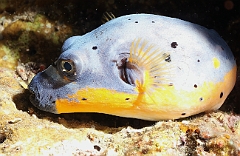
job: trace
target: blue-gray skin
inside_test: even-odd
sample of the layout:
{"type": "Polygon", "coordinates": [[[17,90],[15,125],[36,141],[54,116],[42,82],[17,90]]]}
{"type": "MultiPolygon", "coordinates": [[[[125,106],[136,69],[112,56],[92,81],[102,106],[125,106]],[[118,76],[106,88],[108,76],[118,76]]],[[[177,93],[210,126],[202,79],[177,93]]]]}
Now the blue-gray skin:
{"type": "Polygon", "coordinates": [[[121,77],[119,73],[119,68],[117,64],[120,61],[119,58],[130,51],[131,43],[135,40],[139,38],[157,46],[161,51],[169,53],[171,57],[172,69],[168,69],[171,73],[169,84],[173,83],[176,89],[180,88],[190,91],[194,89],[193,84],[201,85],[207,81],[217,82],[221,81],[226,73],[232,69],[235,64],[234,58],[229,48],[222,38],[213,30],[210,30],[198,25],[178,19],[155,15],[147,14],[133,14],[114,19],[104,24],[98,28],[84,35],[72,37],[66,40],[62,48],[62,53],[56,62],[45,70],[35,76],[29,85],[29,89],[32,94],[30,98],[33,105],[40,109],[48,112],[57,113],[55,106],[56,99],[63,98],[68,98],[68,94],[73,94],[82,88],[88,87],[93,88],[105,88],[136,95],[138,93],[134,90],[135,86],[125,82],[121,77]],[[221,65],[221,72],[214,73],[212,62],[212,57],[217,57],[223,65],[221,65]],[[66,63],[63,60],[71,61],[66,63]]]}

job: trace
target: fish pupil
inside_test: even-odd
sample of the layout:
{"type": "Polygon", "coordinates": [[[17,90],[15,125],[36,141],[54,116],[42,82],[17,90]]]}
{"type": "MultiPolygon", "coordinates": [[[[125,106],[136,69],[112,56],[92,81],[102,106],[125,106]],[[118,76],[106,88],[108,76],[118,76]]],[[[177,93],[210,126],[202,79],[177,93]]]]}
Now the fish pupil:
{"type": "Polygon", "coordinates": [[[64,62],[63,66],[66,71],[71,71],[72,69],[72,65],[68,62],[64,62]]]}

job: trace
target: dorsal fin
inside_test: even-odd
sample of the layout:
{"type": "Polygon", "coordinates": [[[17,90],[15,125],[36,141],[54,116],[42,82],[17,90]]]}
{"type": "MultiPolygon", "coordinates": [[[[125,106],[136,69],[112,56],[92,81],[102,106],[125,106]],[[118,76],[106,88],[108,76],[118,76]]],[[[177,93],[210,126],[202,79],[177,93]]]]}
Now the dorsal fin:
{"type": "Polygon", "coordinates": [[[115,18],[116,18],[115,15],[111,12],[104,12],[102,16],[102,19],[101,20],[103,24],[115,18]]]}

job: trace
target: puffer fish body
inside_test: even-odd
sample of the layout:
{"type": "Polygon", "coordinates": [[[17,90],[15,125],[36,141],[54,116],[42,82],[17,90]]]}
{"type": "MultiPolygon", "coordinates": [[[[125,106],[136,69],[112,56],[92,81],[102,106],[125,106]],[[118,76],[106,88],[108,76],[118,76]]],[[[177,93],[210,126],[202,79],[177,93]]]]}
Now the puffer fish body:
{"type": "Polygon", "coordinates": [[[113,19],[94,30],[82,36],[73,36],[66,40],[62,48],[62,53],[54,64],[50,66],[44,71],[36,75],[29,85],[29,89],[32,94],[29,99],[36,107],[42,110],[58,114],[60,113],[81,112],[93,112],[109,114],[120,116],[150,120],[175,119],[189,116],[203,112],[215,110],[221,106],[235,85],[237,69],[233,54],[228,46],[222,38],[214,31],[195,24],[178,19],[163,16],[148,14],[132,14],[113,19]]]}

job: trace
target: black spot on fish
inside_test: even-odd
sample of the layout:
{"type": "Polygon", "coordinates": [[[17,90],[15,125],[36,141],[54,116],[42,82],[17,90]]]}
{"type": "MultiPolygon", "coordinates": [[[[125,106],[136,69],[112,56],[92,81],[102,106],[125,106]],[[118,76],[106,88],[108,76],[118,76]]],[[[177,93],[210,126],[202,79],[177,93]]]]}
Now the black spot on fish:
{"type": "Polygon", "coordinates": [[[171,45],[172,48],[177,48],[178,45],[177,42],[172,42],[171,45]]]}
{"type": "Polygon", "coordinates": [[[138,23],[138,21],[135,21],[135,23],[138,23]]]}
{"type": "Polygon", "coordinates": [[[169,83],[169,86],[173,86],[173,83],[169,83]]]}
{"type": "Polygon", "coordinates": [[[180,114],[183,116],[187,114],[185,113],[180,114]]]}
{"type": "Polygon", "coordinates": [[[152,23],[155,23],[155,21],[152,21],[152,23]]]}
{"type": "Polygon", "coordinates": [[[197,84],[194,84],[194,88],[197,88],[197,84]]]}
{"type": "Polygon", "coordinates": [[[127,20],[132,20],[130,18],[127,20]]]}
{"type": "Polygon", "coordinates": [[[220,93],[220,98],[224,97],[223,96],[223,92],[220,93]]]}
{"type": "Polygon", "coordinates": [[[203,98],[201,96],[199,100],[202,101],[203,101],[203,98]]]}
{"type": "Polygon", "coordinates": [[[129,100],[131,98],[125,98],[125,100],[129,100]]]}
{"type": "Polygon", "coordinates": [[[87,100],[87,98],[83,98],[80,100],[87,100]]]}
{"type": "Polygon", "coordinates": [[[200,60],[197,60],[197,62],[200,62],[200,60]]]}
{"type": "Polygon", "coordinates": [[[95,50],[97,49],[97,46],[93,46],[92,49],[95,50]]]}

